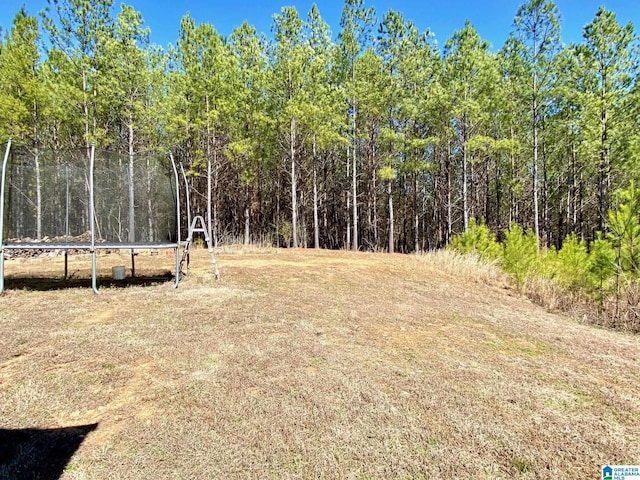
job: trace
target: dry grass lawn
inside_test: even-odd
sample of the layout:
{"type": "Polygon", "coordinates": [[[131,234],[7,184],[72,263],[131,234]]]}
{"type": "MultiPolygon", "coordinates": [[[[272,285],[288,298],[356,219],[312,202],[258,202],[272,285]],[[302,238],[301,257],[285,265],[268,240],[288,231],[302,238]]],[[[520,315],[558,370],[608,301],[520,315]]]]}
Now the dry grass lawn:
{"type": "MultiPolygon", "coordinates": [[[[62,275],[61,258],[6,261],[8,288],[0,298],[0,429],[7,431],[88,426],[62,473],[62,479],[210,479],[214,478],[431,479],[578,479],[599,478],[602,464],[640,464],[640,337],[586,325],[541,309],[515,293],[497,273],[446,253],[414,256],[304,250],[227,250],[217,254],[223,280],[216,282],[205,250],[193,252],[191,274],[175,291],[169,281],[149,285],[107,286],[97,296],[85,285],[58,288],[59,282],[30,285],[14,277],[62,275]]],[[[39,447],[17,444],[8,450],[0,456],[0,476],[26,476],[39,447]]],[[[139,274],[160,274],[172,268],[172,256],[142,254],[135,259],[139,274]]],[[[69,268],[75,277],[87,277],[90,265],[89,256],[73,257],[69,268]]],[[[112,254],[98,259],[104,276],[113,264],[127,265],[127,255],[112,254]]]]}

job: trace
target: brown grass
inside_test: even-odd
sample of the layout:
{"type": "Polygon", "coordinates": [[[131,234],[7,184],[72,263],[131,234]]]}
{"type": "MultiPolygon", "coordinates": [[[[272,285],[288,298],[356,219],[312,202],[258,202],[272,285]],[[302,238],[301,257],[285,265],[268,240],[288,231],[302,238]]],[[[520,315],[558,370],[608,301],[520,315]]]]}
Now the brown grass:
{"type": "Polygon", "coordinates": [[[640,334],[640,286],[633,282],[620,284],[620,293],[617,297],[612,284],[606,292],[604,300],[600,301],[596,298],[596,293],[590,293],[582,289],[562,287],[555,280],[542,277],[533,276],[527,280],[523,288],[523,293],[536,304],[554,312],[561,312],[586,324],[591,324],[634,334],[640,334]]]}
{"type": "MultiPolygon", "coordinates": [[[[601,464],[637,464],[640,454],[640,337],[585,325],[541,309],[512,291],[497,270],[482,269],[449,254],[414,256],[303,250],[227,250],[218,256],[223,280],[216,282],[205,250],[194,251],[191,275],[174,291],[170,282],[103,288],[101,296],[79,287],[36,290],[14,280],[0,299],[0,429],[51,429],[98,423],[66,466],[63,479],[146,478],[476,478],[480,479],[599,478],[601,464]]],[[[7,276],[62,274],[60,258],[7,262],[7,276]]],[[[140,274],[156,275],[171,269],[172,257],[141,255],[135,260],[140,274]]],[[[103,274],[127,259],[116,255],[99,259],[103,274]]],[[[71,264],[79,277],[88,273],[89,257],[76,257],[71,264]]]]}

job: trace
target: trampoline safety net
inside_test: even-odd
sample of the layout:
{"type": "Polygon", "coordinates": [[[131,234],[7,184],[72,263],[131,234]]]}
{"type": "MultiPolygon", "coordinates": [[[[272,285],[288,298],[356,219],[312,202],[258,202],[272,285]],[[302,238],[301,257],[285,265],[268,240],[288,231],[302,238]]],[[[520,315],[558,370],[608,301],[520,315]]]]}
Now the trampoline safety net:
{"type": "MultiPolygon", "coordinates": [[[[64,151],[34,151],[12,147],[7,163],[4,194],[4,228],[3,237],[6,243],[38,241],[65,242],[90,242],[91,229],[90,152],[86,150],[64,151]]],[[[140,243],[177,242],[176,182],[169,159],[156,156],[129,156],[110,152],[94,150],[93,187],[95,242],[140,243]]]]}

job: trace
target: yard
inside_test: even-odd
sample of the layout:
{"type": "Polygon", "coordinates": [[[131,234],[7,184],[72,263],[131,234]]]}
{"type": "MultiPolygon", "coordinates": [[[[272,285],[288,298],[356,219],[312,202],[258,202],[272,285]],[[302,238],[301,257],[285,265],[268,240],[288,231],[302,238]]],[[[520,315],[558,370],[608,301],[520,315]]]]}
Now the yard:
{"type": "MultiPolygon", "coordinates": [[[[581,324],[578,320],[545,311],[518,295],[497,271],[445,252],[423,256],[284,249],[249,250],[226,248],[217,257],[223,279],[216,282],[206,250],[193,252],[191,275],[173,290],[171,281],[104,285],[99,296],[92,293],[87,279],[63,288],[58,281],[24,280],[25,276],[56,278],[64,269],[61,257],[7,260],[7,289],[0,298],[0,477],[84,479],[213,478],[375,478],[598,479],[603,464],[637,464],[640,458],[640,337],[581,324]]],[[[171,270],[174,257],[141,253],[135,260],[138,274],[154,277],[171,270]]],[[[91,259],[80,255],[70,260],[73,278],[88,278],[91,259]]],[[[105,277],[112,265],[127,265],[127,255],[112,254],[98,259],[105,277]]]]}

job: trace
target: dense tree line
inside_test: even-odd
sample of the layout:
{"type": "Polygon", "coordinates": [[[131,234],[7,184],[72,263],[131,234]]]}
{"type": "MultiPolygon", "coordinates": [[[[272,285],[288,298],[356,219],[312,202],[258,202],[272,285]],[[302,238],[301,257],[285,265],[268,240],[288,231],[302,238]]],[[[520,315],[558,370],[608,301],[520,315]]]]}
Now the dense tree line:
{"type": "Polygon", "coordinates": [[[22,8],[0,39],[0,138],[10,137],[37,150],[97,145],[128,154],[133,162],[137,153],[171,149],[188,170],[197,210],[208,218],[216,242],[230,238],[248,242],[264,240],[292,245],[411,252],[441,247],[478,217],[494,232],[505,231],[512,222],[532,230],[542,245],[559,246],[570,233],[589,242],[605,229],[614,193],[640,174],[640,86],[638,82],[638,42],[632,25],[619,25],[614,12],[600,8],[584,30],[581,44],[565,46],[560,41],[559,11],[551,0],[530,0],[517,11],[511,35],[496,54],[468,21],[439,48],[430,32],[421,32],[399,12],[389,11],[380,18],[360,0],[345,0],[339,32],[334,38],[315,5],[305,18],[291,6],[273,16],[272,35],[266,36],[245,22],[225,38],[209,23],[197,24],[187,13],[181,21],[178,40],[166,50],[151,43],[141,13],[124,4],[117,13],[111,0],[49,0],[49,7],[36,18],[22,8]]]}

